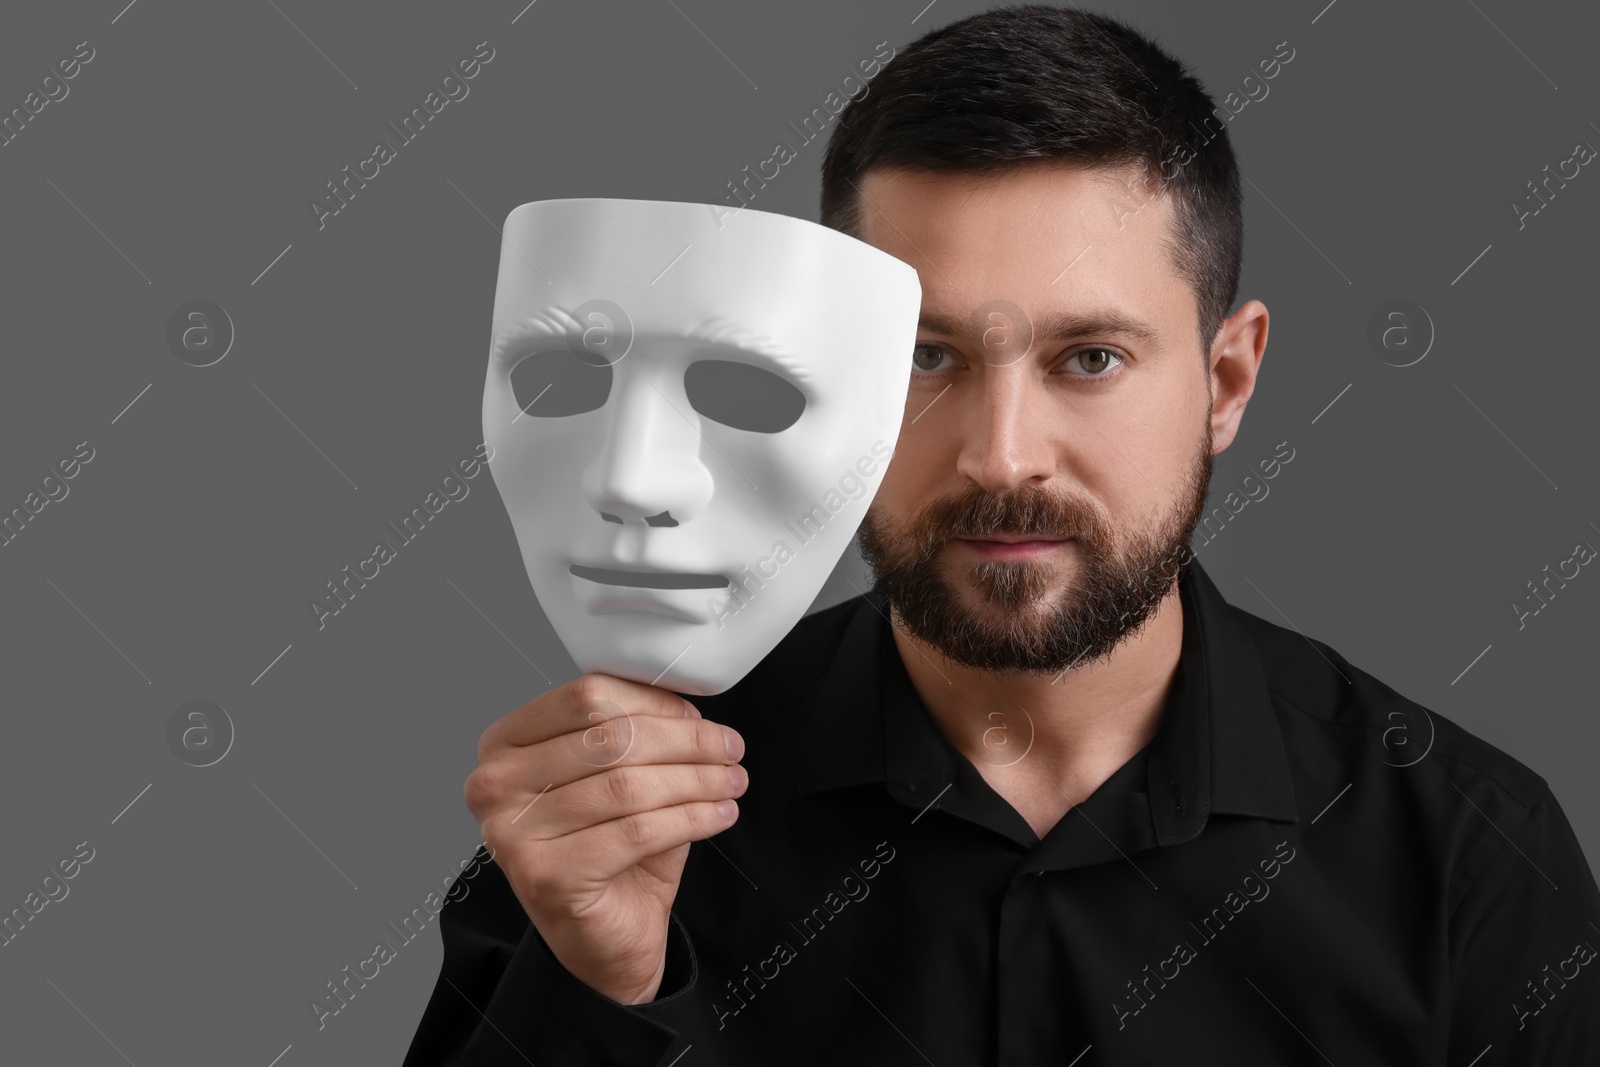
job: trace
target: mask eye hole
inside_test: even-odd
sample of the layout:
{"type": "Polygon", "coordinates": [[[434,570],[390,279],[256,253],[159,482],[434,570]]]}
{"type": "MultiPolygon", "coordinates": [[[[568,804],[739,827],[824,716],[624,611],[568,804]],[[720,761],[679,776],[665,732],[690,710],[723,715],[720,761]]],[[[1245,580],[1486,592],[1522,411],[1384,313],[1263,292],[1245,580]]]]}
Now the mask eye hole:
{"type": "Polygon", "coordinates": [[[575,415],[595,410],[604,405],[610,393],[613,374],[611,364],[597,360],[592,362],[571,351],[558,349],[531,353],[512,366],[510,379],[518,407],[528,416],[549,418],[575,415]]]}
{"type": "Polygon", "coordinates": [[[736,429],[762,433],[777,433],[793,425],[805,410],[805,395],[793,384],[777,374],[750,364],[724,360],[707,359],[694,362],[686,369],[684,383],[687,397],[692,407],[703,416],[736,429]]]}

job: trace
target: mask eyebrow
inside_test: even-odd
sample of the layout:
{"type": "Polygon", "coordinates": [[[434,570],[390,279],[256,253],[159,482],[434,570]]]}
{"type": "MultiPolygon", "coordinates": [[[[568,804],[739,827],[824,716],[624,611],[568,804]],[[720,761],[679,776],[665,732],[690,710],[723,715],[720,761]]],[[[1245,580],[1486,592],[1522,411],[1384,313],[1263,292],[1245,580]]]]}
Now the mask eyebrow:
{"type": "MultiPolygon", "coordinates": [[[[685,339],[736,350],[768,361],[783,369],[791,378],[809,382],[813,374],[793,351],[770,337],[752,330],[737,321],[725,318],[712,318],[689,328],[681,334],[685,339]]],[[[568,308],[550,304],[507,326],[493,341],[490,357],[503,363],[521,355],[529,341],[566,341],[569,328],[577,322],[568,308]]]]}
{"type": "Polygon", "coordinates": [[[503,363],[523,354],[523,350],[529,341],[560,341],[564,343],[568,335],[569,324],[576,322],[569,310],[559,306],[551,305],[539,309],[525,318],[509,324],[493,341],[491,349],[491,359],[503,363]]]}
{"type": "Polygon", "coordinates": [[[791,376],[802,381],[809,381],[812,375],[794,352],[771,337],[754,331],[731,319],[713,318],[688,329],[683,335],[688,339],[736,349],[749,354],[761,357],[778,365],[791,376]]]}

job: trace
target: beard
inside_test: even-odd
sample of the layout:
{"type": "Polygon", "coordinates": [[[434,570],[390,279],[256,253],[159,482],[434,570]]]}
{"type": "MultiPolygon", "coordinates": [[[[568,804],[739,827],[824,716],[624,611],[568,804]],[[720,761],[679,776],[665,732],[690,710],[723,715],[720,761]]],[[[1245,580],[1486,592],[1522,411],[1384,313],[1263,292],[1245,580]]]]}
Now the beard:
{"type": "Polygon", "coordinates": [[[1151,616],[1188,567],[1190,539],[1203,514],[1213,466],[1211,428],[1207,420],[1202,443],[1179,490],[1180,504],[1150,529],[1118,530],[1088,502],[1026,485],[1002,494],[987,493],[971,483],[959,495],[928,501],[902,529],[870,507],[858,534],[859,547],[884,601],[905,630],[956,663],[988,672],[1053,673],[1106,657],[1151,616]],[[1053,601],[1047,596],[1060,575],[1057,563],[1034,560],[984,560],[966,565],[962,573],[979,603],[974,605],[946,579],[937,556],[950,539],[1001,534],[1074,539],[1078,563],[1075,578],[1053,601]]]}

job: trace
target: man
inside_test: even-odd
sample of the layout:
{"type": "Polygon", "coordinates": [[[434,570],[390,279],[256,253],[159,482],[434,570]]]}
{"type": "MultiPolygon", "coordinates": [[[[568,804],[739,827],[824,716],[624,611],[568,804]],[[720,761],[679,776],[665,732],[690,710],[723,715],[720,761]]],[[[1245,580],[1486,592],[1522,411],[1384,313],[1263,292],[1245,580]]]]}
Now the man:
{"type": "Polygon", "coordinates": [[[574,680],[517,709],[485,731],[465,795],[495,856],[475,892],[443,910],[444,967],[406,1064],[1111,1064],[1572,1064],[1600,1062],[1600,893],[1566,818],[1542,778],[1510,757],[1397,694],[1323,644],[1228,605],[1186,549],[1205,502],[1213,456],[1234,441],[1266,347],[1268,310],[1253,299],[1233,310],[1242,245],[1237,166],[1202,87],[1175,61],[1121,22],[1032,5],[990,12],[932,31],[895,58],[840,118],[825,159],[821,219],[917,267],[925,295],[902,434],[859,538],[876,583],[870,593],[806,618],[758,668],[727,693],[695,700],[596,674],[574,680]],[[626,713],[615,762],[581,757],[575,736],[626,713]]]}

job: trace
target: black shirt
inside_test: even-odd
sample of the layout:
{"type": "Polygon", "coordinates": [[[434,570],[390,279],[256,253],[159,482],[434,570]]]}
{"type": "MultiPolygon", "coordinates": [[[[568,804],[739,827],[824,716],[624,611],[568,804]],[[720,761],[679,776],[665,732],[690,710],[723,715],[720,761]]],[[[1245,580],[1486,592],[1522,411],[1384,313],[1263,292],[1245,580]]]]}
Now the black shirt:
{"type": "Polygon", "coordinates": [[[1184,623],[1180,665],[1155,738],[1041,838],[937,730],[909,680],[875,591],[805,618],[756,669],[723,695],[691,698],[706,717],[743,733],[750,784],[733,827],[691,848],[670,928],[666,975],[656,1001],[627,1007],[581,984],[555,961],[488,857],[470,893],[442,909],[443,969],[404,1066],[507,1064],[714,1067],[737,1064],[1005,1065],[1315,1064],[1449,1067],[1600,1063],[1600,891],[1566,818],[1543,778],[1503,752],[1404,698],[1323,644],[1229,605],[1194,560],[1179,581],[1184,623]]]}

